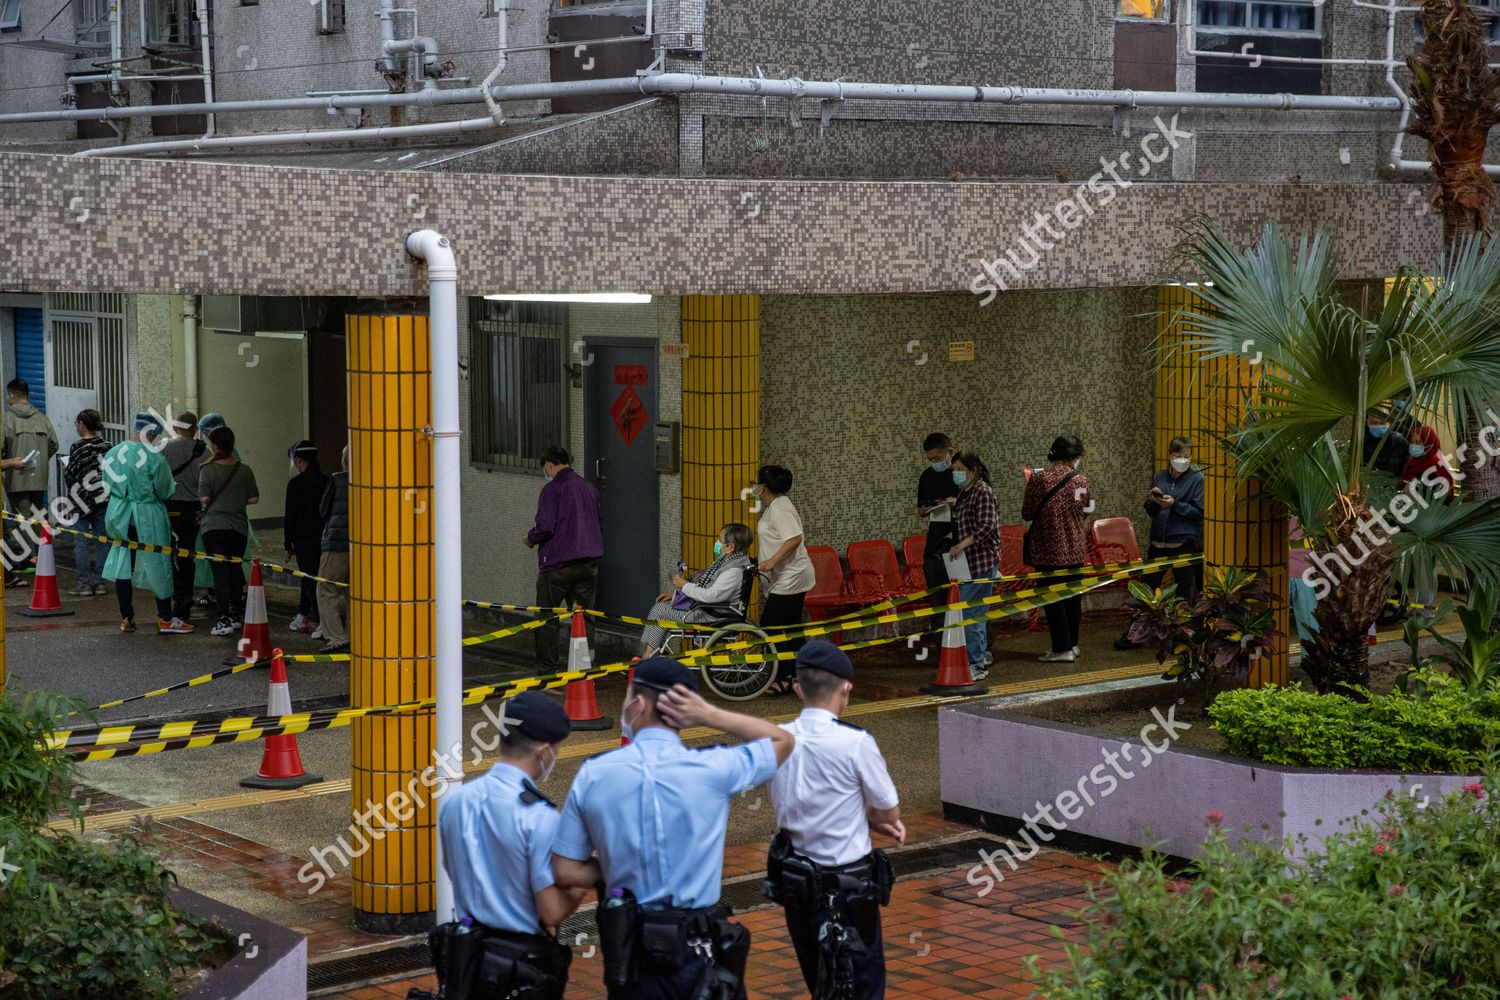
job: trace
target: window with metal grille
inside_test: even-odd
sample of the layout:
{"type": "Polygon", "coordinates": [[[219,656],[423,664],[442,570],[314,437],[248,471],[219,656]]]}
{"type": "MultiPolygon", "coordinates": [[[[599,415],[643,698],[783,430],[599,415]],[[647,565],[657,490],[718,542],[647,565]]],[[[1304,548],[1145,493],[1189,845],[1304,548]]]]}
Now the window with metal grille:
{"type": "Polygon", "coordinates": [[[470,461],[478,465],[539,471],[540,456],[548,447],[565,443],[567,392],[565,361],[566,306],[558,303],[498,302],[478,298],[470,300],[470,461]]]}
{"type": "Polygon", "coordinates": [[[128,355],[123,295],[108,293],[54,293],[49,298],[53,355],[52,384],[60,388],[89,389],[96,391],[97,406],[110,437],[117,439],[125,435],[133,418],[129,397],[130,365],[128,355]]]}
{"type": "MultiPolygon", "coordinates": [[[[199,29],[195,0],[152,0],[147,6],[147,44],[151,46],[192,47],[199,44],[199,29]]],[[[208,7],[210,20],[212,16],[212,3],[208,7]]]]}
{"type": "Polygon", "coordinates": [[[21,0],[0,0],[0,30],[8,31],[20,29],[21,5],[21,0]]]}
{"type": "Polygon", "coordinates": [[[76,16],[76,26],[75,39],[82,44],[107,44],[110,40],[110,16],[115,0],[74,0],[76,16]]]}
{"type": "Polygon", "coordinates": [[[1118,0],[1117,16],[1123,18],[1165,21],[1171,19],[1171,12],[1168,0],[1118,0]]]}
{"type": "Polygon", "coordinates": [[[1257,0],[1198,0],[1197,13],[1198,29],[1210,31],[1234,31],[1254,34],[1276,33],[1317,36],[1321,34],[1321,20],[1322,4],[1308,0],[1293,2],[1261,2],[1257,0]]]}

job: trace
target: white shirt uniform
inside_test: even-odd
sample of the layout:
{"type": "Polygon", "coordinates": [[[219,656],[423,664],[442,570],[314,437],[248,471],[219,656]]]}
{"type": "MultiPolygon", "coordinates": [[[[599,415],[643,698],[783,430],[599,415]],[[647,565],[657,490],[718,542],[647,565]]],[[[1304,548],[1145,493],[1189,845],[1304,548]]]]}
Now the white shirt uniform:
{"type": "Polygon", "coordinates": [[[823,866],[851,864],[872,852],[866,808],[889,809],[899,804],[898,796],[874,737],[862,729],[839,720],[832,712],[819,708],[805,708],[799,718],[782,726],[797,738],[793,751],[771,782],[771,797],[779,827],[788,832],[795,850],[823,866]]]}
{"type": "MultiPolygon", "coordinates": [[[[783,495],[775,499],[760,515],[756,526],[760,558],[766,558],[776,554],[788,539],[805,534],[801,518],[789,498],[783,495]]],[[[816,575],[804,540],[785,561],[770,571],[770,594],[804,594],[814,588],[816,575]]]]}

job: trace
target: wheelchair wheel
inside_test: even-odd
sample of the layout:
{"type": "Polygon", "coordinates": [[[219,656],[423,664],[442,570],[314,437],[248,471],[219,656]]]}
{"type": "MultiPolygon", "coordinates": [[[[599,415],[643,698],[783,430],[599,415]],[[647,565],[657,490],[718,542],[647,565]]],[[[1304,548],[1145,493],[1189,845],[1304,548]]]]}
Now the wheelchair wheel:
{"type": "Polygon", "coordinates": [[[749,701],[764,693],[773,683],[777,674],[776,648],[765,632],[753,624],[739,622],[714,632],[707,644],[711,656],[728,657],[732,662],[718,664],[706,662],[700,668],[704,683],[717,695],[730,701],[749,701]],[[718,646],[741,643],[749,643],[746,647],[718,653],[713,652],[718,646]]]}

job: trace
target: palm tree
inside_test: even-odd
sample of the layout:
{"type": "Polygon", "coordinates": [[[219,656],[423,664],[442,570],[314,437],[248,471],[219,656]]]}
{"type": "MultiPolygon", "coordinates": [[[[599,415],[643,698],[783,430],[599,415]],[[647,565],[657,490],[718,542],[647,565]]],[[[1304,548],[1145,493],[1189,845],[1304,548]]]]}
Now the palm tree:
{"type": "Polygon", "coordinates": [[[1197,290],[1207,306],[1203,313],[1174,316],[1184,327],[1183,349],[1199,358],[1261,355],[1251,400],[1222,437],[1240,478],[1257,481],[1297,516],[1312,544],[1313,559],[1338,572],[1318,604],[1319,633],[1303,648],[1303,667],[1319,688],[1368,683],[1367,630],[1376,620],[1392,577],[1412,587],[1433,586],[1439,571],[1458,579],[1500,579],[1500,499],[1450,504],[1431,502],[1403,527],[1390,504],[1398,486],[1391,476],[1368,469],[1363,449],[1366,414],[1390,411],[1396,402],[1418,419],[1446,418],[1459,427],[1494,404],[1500,384],[1500,240],[1483,247],[1473,240],[1462,241],[1425,273],[1403,269],[1378,316],[1366,319],[1334,289],[1338,266],[1332,238],[1321,228],[1290,246],[1272,222],[1253,246],[1244,251],[1206,222],[1190,224],[1175,259],[1203,283],[1197,290]],[[1386,545],[1383,528],[1362,529],[1378,511],[1397,530],[1386,545]],[[1340,572],[1329,556],[1339,555],[1349,570],[1340,572]]]}
{"type": "MultiPolygon", "coordinates": [[[[1409,134],[1428,140],[1443,231],[1443,247],[1450,250],[1464,239],[1488,240],[1489,215],[1495,198],[1495,185],[1482,166],[1490,131],[1500,120],[1500,73],[1490,67],[1489,22],[1474,11],[1470,0],[1425,0],[1419,15],[1424,34],[1421,51],[1406,58],[1412,77],[1409,134]]],[[[1500,492],[1500,481],[1493,462],[1478,467],[1472,459],[1463,463],[1468,495],[1485,499],[1500,492]]],[[[1480,428],[1477,419],[1466,427],[1469,442],[1475,441],[1480,428]]]]}

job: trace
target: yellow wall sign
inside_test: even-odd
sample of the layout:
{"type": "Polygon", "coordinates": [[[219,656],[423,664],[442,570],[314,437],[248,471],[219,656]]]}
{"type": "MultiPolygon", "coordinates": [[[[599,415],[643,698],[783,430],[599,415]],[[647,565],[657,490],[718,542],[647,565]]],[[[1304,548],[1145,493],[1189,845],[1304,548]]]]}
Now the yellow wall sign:
{"type": "Polygon", "coordinates": [[[953,362],[971,362],[975,360],[975,341],[953,341],[948,343],[948,361],[953,362]]]}

